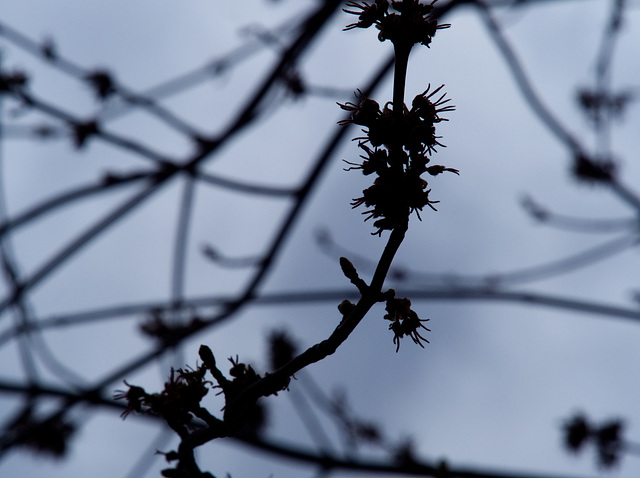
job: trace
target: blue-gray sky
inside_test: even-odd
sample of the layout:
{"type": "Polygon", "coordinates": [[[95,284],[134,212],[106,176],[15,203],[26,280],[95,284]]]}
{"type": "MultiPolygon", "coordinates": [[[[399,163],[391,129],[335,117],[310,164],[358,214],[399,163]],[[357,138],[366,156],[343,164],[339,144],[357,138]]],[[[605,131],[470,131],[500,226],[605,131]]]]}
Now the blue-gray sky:
{"type": "MultiPolygon", "coordinates": [[[[634,379],[640,329],[636,322],[521,303],[461,300],[414,300],[416,311],[430,319],[429,342],[424,350],[405,340],[397,355],[380,306],[374,309],[335,355],[304,371],[328,391],[343,387],[358,416],[379,422],[390,439],[414,438],[417,452],[427,460],[446,458],[450,465],[597,476],[592,454],[574,458],[561,449],[561,422],[578,409],[599,420],[620,416],[628,421],[629,438],[637,437],[639,390],[634,379]]],[[[409,272],[410,283],[388,282],[398,290],[462,284],[466,276],[485,276],[552,262],[614,239],[616,235],[571,233],[536,223],[520,204],[526,194],[557,213],[587,218],[633,218],[635,212],[607,189],[577,183],[571,174],[570,154],[532,113],[475,9],[460,9],[445,20],[453,26],[438,33],[430,49],[415,51],[411,58],[406,98],[443,83],[457,110],[437,129],[444,143],[433,162],[460,169],[460,176],[442,175],[429,181],[439,212],[423,211],[421,223],[415,216],[395,264],[409,272]]],[[[87,68],[107,68],[124,84],[138,93],[220,57],[259,35],[307,12],[317,2],[240,2],[222,1],[160,2],[0,1],[0,21],[38,41],[52,40],[60,54],[87,68]]],[[[166,300],[171,292],[171,259],[183,180],[171,184],[38,285],[28,299],[33,314],[44,318],[116,304],[166,300]]],[[[609,10],[609,1],[537,1],[533,7],[502,9],[495,13],[542,101],[591,152],[597,141],[575,104],[576,87],[593,84],[595,61],[609,10]]],[[[263,289],[270,292],[349,288],[335,257],[327,254],[314,242],[318,230],[328,230],[334,242],[354,254],[376,260],[385,243],[349,204],[371,180],[353,171],[345,173],[343,160],[357,161],[356,142],[345,141],[330,163],[263,289]]],[[[346,97],[307,97],[295,100],[283,93],[274,97],[262,122],[242,133],[204,167],[213,174],[275,186],[298,185],[342,114],[335,103],[346,97]]],[[[246,280],[250,272],[220,268],[203,258],[201,249],[206,243],[232,257],[260,255],[289,204],[286,200],[244,196],[209,186],[199,186],[195,191],[185,279],[186,297],[234,293],[246,280]]],[[[1,141],[3,191],[10,217],[65,189],[95,181],[107,171],[125,173],[149,163],[96,139],[79,152],[66,140],[34,142],[8,137],[1,141]]],[[[5,456],[0,466],[5,476],[126,477],[141,454],[149,452],[159,427],[133,417],[121,422],[117,413],[78,409],[72,416],[82,424],[67,461],[54,462],[22,452],[5,456]]],[[[274,327],[287,326],[303,347],[324,339],[338,322],[337,302],[313,305],[251,307],[230,322],[188,342],[181,353],[132,375],[127,381],[158,390],[172,365],[196,364],[198,345],[208,343],[220,361],[235,354],[265,370],[265,334],[274,327]]],[[[80,383],[90,383],[149,347],[136,328],[141,315],[74,327],[61,327],[43,335],[56,358],[75,373],[80,383]]],[[[300,67],[309,84],[351,91],[361,86],[390,52],[390,45],[378,43],[374,30],[341,32],[354,19],[341,13],[330,23],[300,67]]],[[[163,103],[209,135],[222,129],[278,56],[276,44],[163,103]]],[[[631,248],[609,259],[571,273],[503,289],[555,295],[634,309],[632,294],[637,285],[637,252],[631,248]]],[[[27,277],[69,240],[136,190],[129,186],[60,212],[17,231],[10,239],[20,269],[27,277]]],[[[87,86],[52,69],[0,39],[3,66],[29,72],[33,92],[87,119],[100,107],[87,86]]],[[[200,449],[201,464],[217,476],[313,476],[313,471],[289,467],[248,450],[213,441],[200,449]]],[[[137,139],[171,157],[187,157],[192,147],[185,138],[139,112],[108,123],[107,130],[137,139]]],[[[630,2],[613,60],[612,85],[638,91],[638,7],[630,2]]],[[[620,181],[632,190],[638,179],[638,110],[633,102],[622,122],[613,124],[612,149],[621,165],[620,181]]],[[[274,437],[314,446],[285,394],[270,402],[274,437]]],[[[14,342],[0,348],[0,377],[20,380],[26,375],[14,342]]],[[[632,455],[625,458],[616,476],[637,477],[640,463],[632,455]]],[[[44,118],[37,114],[23,116],[4,102],[4,123],[44,118]]],[[[390,78],[374,95],[381,104],[391,99],[390,78]]],[[[19,402],[2,397],[2,417],[9,417],[19,402]]],[[[164,463],[156,456],[147,476],[157,476],[164,463]]],[[[39,362],[40,377],[51,382],[56,378],[39,362]]],[[[166,450],[176,445],[174,438],[156,447],[166,450]]],[[[3,332],[15,318],[5,313],[3,332]]],[[[211,410],[218,411],[220,400],[211,397],[211,410]]],[[[354,262],[367,275],[366,264],[354,262]]],[[[294,383],[292,395],[303,387],[294,383]]]]}

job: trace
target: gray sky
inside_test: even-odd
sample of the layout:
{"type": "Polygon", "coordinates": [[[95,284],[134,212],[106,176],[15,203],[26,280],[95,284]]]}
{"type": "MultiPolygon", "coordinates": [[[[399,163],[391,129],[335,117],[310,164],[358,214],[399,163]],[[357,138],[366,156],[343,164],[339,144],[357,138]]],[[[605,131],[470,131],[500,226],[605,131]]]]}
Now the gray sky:
{"type": "MultiPolygon", "coordinates": [[[[429,344],[424,350],[405,340],[397,354],[380,307],[375,307],[339,352],[301,374],[290,395],[301,394],[309,375],[327,391],[344,388],[357,415],[378,422],[391,440],[413,437],[419,456],[432,460],[446,458],[450,465],[592,476],[599,475],[591,453],[572,458],[561,448],[559,427],[574,411],[583,411],[598,421],[618,416],[627,420],[630,440],[638,437],[640,389],[633,380],[640,329],[631,321],[514,302],[458,300],[414,300],[416,312],[430,320],[429,344]]],[[[582,234],[537,224],[520,204],[525,194],[557,213],[585,218],[632,218],[635,211],[606,189],[576,183],[570,172],[570,154],[531,112],[476,11],[464,8],[445,19],[453,27],[438,33],[430,49],[413,52],[410,64],[406,99],[442,83],[457,108],[438,129],[447,147],[440,149],[433,162],[460,169],[460,176],[442,175],[429,181],[439,212],[423,211],[421,223],[415,216],[395,263],[408,277],[408,282],[387,281],[395,289],[428,290],[551,262],[611,241],[624,234],[582,234]]],[[[0,1],[0,20],[38,42],[52,39],[61,55],[86,68],[106,68],[133,91],[142,92],[232,51],[264,32],[306,12],[316,2],[154,2],[0,1]]],[[[44,318],[113,305],[167,300],[171,293],[171,260],[180,200],[185,185],[182,179],[171,183],[39,284],[28,297],[32,314],[44,318]]],[[[592,153],[597,141],[575,105],[576,86],[593,85],[595,60],[608,13],[609,1],[547,1],[530,8],[495,12],[542,101],[592,153]]],[[[344,173],[342,159],[358,161],[356,143],[345,140],[327,168],[263,288],[264,292],[350,289],[336,262],[340,253],[352,258],[364,277],[371,273],[357,255],[376,261],[385,243],[349,204],[371,180],[353,171],[344,173]],[[318,230],[328,231],[336,245],[351,252],[325,252],[314,242],[318,230]]],[[[283,188],[298,185],[343,114],[334,103],[348,97],[308,97],[295,100],[283,93],[273,98],[263,121],[241,133],[205,166],[205,171],[225,177],[283,188]]],[[[200,249],[207,243],[229,257],[259,256],[290,204],[287,200],[243,195],[202,184],[195,189],[184,288],[185,297],[231,294],[244,284],[252,270],[225,269],[204,259],[200,249]]],[[[79,152],[66,140],[31,142],[9,137],[1,142],[3,187],[9,218],[66,189],[96,182],[105,172],[124,173],[149,166],[148,162],[95,139],[79,152]]],[[[140,454],[177,445],[175,440],[152,445],[161,428],[134,417],[122,422],[117,413],[79,409],[72,415],[81,426],[67,461],[55,462],[20,452],[3,457],[2,476],[126,477],[140,454]]],[[[208,343],[220,362],[236,354],[265,371],[265,333],[287,325],[303,347],[324,339],[338,322],[337,302],[249,308],[226,324],[188,341],[181,354],[134,373],[126,380],[159,391],[171,365],[196,364],[199,344],[208,343]]],[[[90,324],[55,328],[40,337],[79,383],[92,383],[151,346],[136,330],[142,314],[90,324]]],[[[374,30],[340,32],[354,18],[341,14],[328,26],[300,68],[309,84],[351,91],[361,86],[390,52],[390,45],[377,42],[374,30]]],[[[210,135],[223,128],[279,55],[274,45],[162,103],[210,135]]],[[[631,248],[605,261],[548,279],[504,286],[500,291],[525,291],[638,309],[631,299],[637,284],[637,252],[631,248]]],[[[17,230],[10,238],[20,270],[27,277],[89,225],[136,192],[135,184],[89,200],[17,230]]],[[[2,39],[0,45],[4,66],[29,72],[33,93],[89,119],[100,108],[87,86],[44,65],[2,39]]],[[[218,476],[313,476],[313,470],[294,468],[220,440],[200,449],[201,466],[218,476]]],[[[172,158],[189,156],[191,144],[147,114],[133,113],[107,123],[106,130],[136,139],[172,158]]],[[[638,180],[639,112],[634,103],[612,132],[612,150],[621,164],[621,182],[632,189],[638,180]]],[[[638,7],[631,3],[613,62],[612,85],[638,90],[638,7]]],[[[269,399],[273,437],[299,444],[315,444],[292,409],[291,396],[269,399]]],[[[0,347],[0,378],[22,380],[26,376],[15,341],[0,347]]],[[[54,122],[38,114],[22,116],[5,101],[4,122],[54,122]]],[[[640,461],[628,455],[615,476],[638,476],[640,461]]],[[[43,356],[37,356],[39,376],[45,383],[57,383],[43,356]]],[[[16,411],[17,398],[2,396],[2,420],[16,411]]],[[[392,99],[389,79],[374,96],[381,104],[392,99]]],[[[156,456],[148,476],[155,476],[166,465],[156,456]]],[[[5,312],[2,331],[11,329],[15,316],[5,312]]],[[[212,412],[220,410],[220,398],[210,397],[212,412]]]]}

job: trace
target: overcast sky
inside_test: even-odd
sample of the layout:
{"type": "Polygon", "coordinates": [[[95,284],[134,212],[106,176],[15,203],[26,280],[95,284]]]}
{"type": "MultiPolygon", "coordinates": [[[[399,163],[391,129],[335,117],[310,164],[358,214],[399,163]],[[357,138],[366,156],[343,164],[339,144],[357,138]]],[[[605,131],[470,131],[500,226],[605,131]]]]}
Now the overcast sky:
{"type": "MultiPolygon", "coordinates": [[[[381,307],[374,308],[338,353],[302,373],[290,392],[270,400],[270,435],[289,443],[316,445],[292,407],[310,377],[327,392],[343,388],[356,415],[379,423],[391,441],[411,437],[420,456],[430,461],[446,458],[450,465],[590,476],[599,475],[592,454],[570,457],[561,446],[560,425],[574,412],[583,411],[598,421],[620,416],[627,421],[629,438],[640,440],[640,389],[635,382],[640,327],[636,321],[522,303],[486,300],[414,300],[416,310],[431,328],[425,350],[405,340],[397,354],[381,307]]],[[[423,211],[421,222],[414,216],[395,264],[408,280],[387,282],[393,288],[427,291],[552,262],[622,238],[634,239],[633,231],[590,234],[561,230],[535,222],[521,205],[526,195],[558,214],[597,219],[633,219],[636,212],[607,189],[579,184],[571,174],[570,153],[532,113],[476,10],[464,8],[445,18],[452,28],[439,31],[430,49],[415,50],[409,65],[407,99],[442,83],[456,108],[438,128],[444,143],[433,162],[460,169],[460,176],[442,175],[428,181],[439,212],[423,211]]],[[[267,32],[280,32],[285,45],[291,38],[286,29],[317,3],[310,1],[83,1],[0,0],[0,21],[38,42],[52,41],[59,54],[85,69],[107,68],[124,86],[141,93],[259,40],[267,32]]],[[[298,186],[343,115],[336,103],[350,100],[346,93],[362,86],[390,53],[391,45],[378,43],[374,30],[341,32],[354,17],[339,13],[325,29],[299,68],[308,85],[337,89],[333,95],[293,98],[283,90],[270,99],[262,120],[240,134],[203,167],[221,177],[278,187],[298,186]]],[[[110,306],[168,300],[172,292],[172,257],[184,177],[168,184],[38,284],[28,296],[30,314],[43,319],[110,306]]],[[[576,106],[576,87],[593,85],[595,61],[608,17],[610,1],[537,1],[533,7],[496,10],[495,15],[544,103],[591,153],[597,149],[596,137],[576,106]]],[[[338,266],[339,255],[350,257],[363,276],[370,277],[369,261],[377,261],[386,239],[371,235],[372,227],[350,203],[371,181],[357,172],[345,172],[343,160],[358,161],[357,144],[346,140],[332,158],[261,291],[268,292],[351,289],[338,266]],[[329,234],[337,247],[326,251],[315,241],[319,230],[329,234]]],[[[288,199],[246,195],[201,183],[194,192],[183,293],[187,298],[233,294],[250,278],[252,269],[228,269],[207,260],[201,252],[205,244],[230,257],[260,256],[292,203],[288,199]]],[[[9,219],[66,190],[97,182],[106,173],[126,173],[150,166],[150,162],[96,139],[77,152],[69,140],[28,141],[7,132],[0,144],[4,198],[9,219]]],[[[5,455],[0,463],[2,476],[128,477],[140,455],[177,446],[173,437],[154,443],[162,428],[133,416],[122,422],[117,413],[86,408],[70,415],[81,425],[68,458],[59,462],[22,452],[5,455]]],[[[189,340],[181,352],[129,375],[126,380],[159,391],[172,366],[196,365],[198,345],[208,343],[220,362],[235,355],[265,371],[265,335],[274,328],[287,327],[303,348],[326,338],[339,319],[336,302],[249,307],[231,321],[189,340]]],[[[143,313],[53,329],[36,336],[67,370],[70,384],[93,384],[152,345],[137,332],[143,313]]],[[[263,47],[225,71],[166,98],[162,103],[205,134],[214,135],[227,125],[280,54],[278,44],[263,47]]],[[[79,234],[139,191],[137,183],[77,203],[18,229],[9,237],[21,275],[28,278],[79,234]]],[[[497,290],[538,293],[636,309],[638,252],[630,247],[604,261],[541,281],[500,284],[497,290]]],[[[33,93],[83,118],[92,118],[102,107],[85,84],[58,72],[0,37],[3,68],[28,72],[33,93]]],[[[200,449],[201,467],[218,476],[314,476],[314,470],[289,466],[220,440],[200,449]]],[[[134,111],[105,123],[108,131],[137,140],[171,158],[188,158],[193,146],[185,137],[145,114],[134,111]]],[[[638,93],[640,28],[638,4],[630,1],[613,59],[612,85],[638,93]]],[[[621,182],[632,190],[640,181],[639,148],[640,114],[633,102],[621,122],[613,123],[612,150],[621,163],[621,182]]],[[[25,380],[25,365],[16,340],[0,346],[0,379],[25,380]]],[[[39,113],[27,114],[5,100],[2,112],[3,124],[57,124],[39,113]]],[[[42,383],[61,383],[43,346],[34,357],[42,383]]],[[[640,460],[626,456],[615,476],[638,477],[640,460]]],[[[0,398],[3,422],[19,408],[18,396],[0,398]]],[[[374,94],[380,104],[392,99],[389,77],[374,94]]],[[[3,333],[15,326],[16,317],[10,309],[1,316],[3,333]]],[[[145,476],[158,476],[165,463],[155,456],[145,476]]],[[[210,398],[211,412],[220,410],[220,399],[210,398]]],[[[4,281],[0,287],[4,299],[9,289],[4,281]]],[[[116,102],[103,114],[117,113],[116,102]]]]}

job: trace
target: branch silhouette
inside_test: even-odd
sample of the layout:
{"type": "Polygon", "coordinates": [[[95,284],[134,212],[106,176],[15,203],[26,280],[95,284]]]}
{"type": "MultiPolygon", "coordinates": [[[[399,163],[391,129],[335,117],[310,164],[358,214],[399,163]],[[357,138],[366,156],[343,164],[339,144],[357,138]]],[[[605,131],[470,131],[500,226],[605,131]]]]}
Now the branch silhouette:
{"type": "MultiPolygon", "coordinates": [[[[2,123],[1,139],[68,140],[79,150],[98,140],[117,152],[147,161],[144,167],[112,172],[39,200],[17,213],[7,212],[5,196],[0,203],[0,258],[2,273],[0,347],[17,346],[22,380],[0,379],[0,394],[22,397],[22,403],[4,419],[0,457],[25,446],[62,456],[74,431],[73,412],[84,406],[110,410],[116,414],[132,412],[131,406],[111,399],[111,388],[161,358],[183,349],[187,342],[230,322],[246,310],[300,304],[340,304],[337,327],[325,338],[291,357],[263,376],[235,357],[229,379],[219,370],[214,358],[201,348],[202,366],[172,371],[165,391],[147,396],[170,395],[171,387],[197,394],[210,385],[205,376],[211,375],[225,394],[226,406],[222,419],[197,406],[190,411],[193,423],[184,423],[163,409],[164,419],[181,440],[180,447],[166,458],[179,463],[175,477],[211,476],[200,470],[193,450],[215,438],[231,436],[233,441],[330,474],[339,471],[442,477],[495,478],[567,478],[559,475],[459,467],[444,461],[419,459],[409,448],[386,446],[388,454],[380,461],[345,455],[321,432],[315,408],[331,409],[319,387],[308,386],[309,401],[298,401],[299,412],[316,444],[306,448],[294,442],[280,442],[258,433],[238,432],[235,420],[265,396],[284,391],[291,382],[301,386],[308,366],[329,357],[346,341],[375,303],[384,302],[397,349],[405,335],[422,347],[425,340],[418,328],[426,329],[407,301],[486,301],[533,305],[634,321],[640,320],[638,308],[511,288],[587,267],[637,245],[637,216],[640,211],[640,196],[623,182],[613,151],[611,128],[634,98],[633,90],[612,91],[613,57],[619,44],[627,5],[621,0],[612,1],[597,55],[594,88],[584,88],[580,97],[597,139],[594,153],[557,112],[548,107],[493,13],[498,9],[551,4],[551,0],[441,0],[437,3],[377,0],[364,2],[330,0],[314,4],[304,15],[297,14],[272,29],[254,29],[240,46],[213,58],[201,66],[138,93],[121,82],[107,69],[86,68],[59,54],[53,40],[39,43],[0,21],[0,35],[10,44],[91,90],[99,103],[93,116],[86,117],[32,91],[26,73],[0,69],[0,96],[26,116],[34,112],[48,122],[2,123]],[[447,26],[440,21],[460,7],[469,7],[482,21],[532,112],[569,153],[577,180],[606,187],[631,208],[633,216],[627,219],[581,219],[550,212],[529,201],[528,212],[549,226],[584,232],[617,232],[623,235],[559,260],[497,274],[431,274],[391,264],[406,234],[409,213],[420,216],[423,206],[436,209],[420,173],[438,174],[458,170],[427,164],[442,143],[423,128],[412,144],[402,143],[428,109],[434,123],[447,120],[439,116],[453,109],[439,87],[430,87],[409,106],[404,104],[406,72],[412,48],[402,38],[414,33],[416,42],[429,46],[432,33],[447,26]],[[34,306],[34,290],[90,246],[179,180],[181,189],[173,233],[170,288],[166,299],[118,304],[71,313],[38,312],[34,306]],[[285,254],[288,242],[336,153],[354,124],[364,127],[364,136],[357,138],[363,162],[349,167],[377,179],[351,204],[366,206],[365,217],[372,220],[376,235],[390,234],[378,261],[336,244],[328,235],[322,245],[327,255],[350,257],[340,263],[351,286],[295,292],[265,292],[267,280],[285,254]],[[343,102],[343,123],[312,153],[309,167],[297,183],[257,181],[215,173],[208,167],[230,143],[284,104],[272,96],[284,90],[293,100],[320,96],[343,102]],[[193,296],[187,286],[188,254],[194,227],[194,206],[201,188],[229,191],[255,199],[275,198],[287,206],[256,254],[239,256],[207,246],[204,252],[219,268],[241,268],[246,275],[235,293],[193,296]],[[344,86],[319,86],[302,73],[315,44],[341,8],[358,17],[347,29],[376,26],[381,39],[393,42],[395,51],[372,70],[355,97],[347,97],[344,86]],[[161,102],[222,75],[268,47],[278,56],[254,89],[218,132],[190,123],[161,102]],[[139,327],[151,344],[87,380],[61,361],[48,343],[46,333],[101,322],[143,320],[139,327]],[[123,196],[25,274],[15,247],[18,233],[67,208],[118,191],[123,196]],[[190,152],[171,156],[151,142],[112,131],[108,123],[139,111],[156,119],[192,147],[190,152]],[[394,70],[393,100],[382,106],[374,101],[375,91],[394,70]],[[406,21],[412,11],[415,16],[429,10],[429,21],[419,25],[406,21]],[[384,284],[391,279],[403,286],[384,291],[384,284]],[[53,385],[43,378],[43,369],[60,383],[53,385]],[[58,400],[43,412],[38,408],[49,399],[58,400]],[[357,273],[369,270],[371,278],[367,284],[357,273]],[[57,443],[37,441],[44,435],[56,437],[57,443]]],[[[333,410],[335,421],[345,442],[356,419],[333,410]]],[[[149,463],[141,458],[128,475],[137,477],[149,463]]],[[[161,424],[161,412],[142,416],[161,424]]],[[[167,435],[160,435],[155,443],[162,447],[167,435]]],[[[136,386],[128,386],[131,394],[141,393],[136,386]]]]}

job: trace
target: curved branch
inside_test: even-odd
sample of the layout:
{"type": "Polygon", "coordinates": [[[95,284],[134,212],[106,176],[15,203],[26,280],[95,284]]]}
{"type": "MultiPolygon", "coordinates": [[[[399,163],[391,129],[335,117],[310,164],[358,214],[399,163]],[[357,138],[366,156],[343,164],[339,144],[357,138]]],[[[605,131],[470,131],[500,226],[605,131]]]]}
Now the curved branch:
{"type": "Polygon", "coordinates": [[[544,103],[536,92],[527,74],[512,47],[502,33],[500,27],[493,17],[489,5],[483,0],[474,0],[481,17],[484,21],[488,31],[502,55],[513,76],[516,83],[529,106],[551,133],[570,149],[576,156],[581,154],[585,150],[573,134],[569,132],[544,103]]]}
{"type": "Polygon", "coordinates": [[[480,467],[468,468],[457,468],[449,465],[445,462],[431,463],[417,459],[404,463],[400,463],[378,460],[370,460],[354,458],[343,458],[315,453],[294,445],[285,445],[272,440],[262,439],[240,438],[240,442],[250,446],[276,454],[284,458],[308,464],[315,464],[322,469],[328,471],[335,471],[339,470],[357,472],[396,474],[406,476],[414,476],[458,478],[580,478],[576,476],[539,473],[529,473],[518,471],[511,471],[492,469],[484,469],[480,467]]]}
{"type": "MultiPolygon", "coordinates": [[[[0,35],[25,51],[41,59],[54,67],[59,71],[85,82],[89,82],[96,71],[84,68],[60,56],[52,45],[40,45],[21,33],[0,21],[0,35]]],[[[175,113],[171,112],[154,101],[150,97],[135,93],[130,90],[123,85],[116,82],[113,77],[108,76],[108,94],[114,93],[130,104],[145,109],[171,127],[189,136],[197,136],[196,129],[178,117],[175,113]]]]}
{"type": "Polygon", "coordinates": [[[34,220],[43,215],[65,206],[77,200],[88,198],[92,196],[135,181],[146,180],[153,178],[157,173],[150,171],[149,172],[131,173],[117,177],[107,178],[99,183],[86,186],[82,186],[75,189],[66,191],[59,195],[49,199],[45,199],[25,212],[12,219],[9,219],[0,223],[0,237],[7,233],[34,220]]]}
{"type": "MultiPolygon", "coordinates": [[[[580,478],[573,476],[515,472],[494,469],[490,470],[479,468],[458,468],[450,466],[443,462],[431,463],[416,457],[410,463],[398,463],[393,460],[378,460],[355,458],[343,458],[323,452],[319,452],[291,444],[287,444],[263,437],[234,437],[237,443],[261,450],[286,459],[335,471],[371,472],[390,473],[407,476],[430,476],[434,477],[445,476],[452,478],[580,478]],[[445,470],[449,474],[442,474],[445,470]]],[[[29,387],[5,381],[0,381],[0,391],[23,394],[32,394],[47,396],[67,398],[75,398],[73,394],[64,390],[48,387],[29,387]]],[[[86,395],[83,400],[86,404],[103,407],[121,413],[127,409],[124,404],[92,395],[86,395]]],[[[137,415],[138,419],[157,421],[162,421],[161,418],[149,415],[137,415]]]]}

